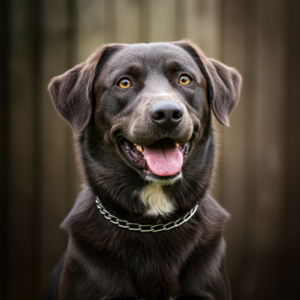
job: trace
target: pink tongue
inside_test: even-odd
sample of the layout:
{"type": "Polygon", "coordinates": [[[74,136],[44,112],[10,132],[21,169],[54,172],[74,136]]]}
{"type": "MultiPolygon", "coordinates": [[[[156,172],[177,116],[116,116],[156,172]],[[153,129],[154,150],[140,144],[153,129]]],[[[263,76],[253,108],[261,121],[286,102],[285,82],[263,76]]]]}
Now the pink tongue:
{"type": "Polygon", "coordinates": [[[144,159],[146,160],[149,167],[152,172],[159,176],[169,176],[174,175],[180,172],[183,162],[183,156],[181,152],[177,149],[176,144],[173,140],[169,139],[163,139],[153,144],[148,146],[144,146],[144,159]]]}

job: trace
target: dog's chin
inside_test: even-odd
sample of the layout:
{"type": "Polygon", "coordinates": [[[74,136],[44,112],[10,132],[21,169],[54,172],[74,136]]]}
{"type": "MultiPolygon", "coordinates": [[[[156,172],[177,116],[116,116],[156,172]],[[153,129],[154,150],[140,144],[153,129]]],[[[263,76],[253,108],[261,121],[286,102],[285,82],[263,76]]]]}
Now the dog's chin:
{"type": "MultiPolygon", "coordinates": [[[[146,148],[152,146],[140,146],[130,141],[124,137],[118,138],[118,144],[122,155],[124,160],[140,174],[144,179],[146,181],[161,185],[171,185],[173,184],[182,177],[182,173],[180,165],[172,169],[173,164],[170,171],[168,164],[168,168],[162,173],[156,166],[156,172],[153,172],[147,162],[147,158],[144,157],[144,149],[146,153],[146,148]]],[[[177,144],[174,140],[168,139],[168,144],[175,145],[176,149],[170,151],[172,152],[177,151],[177,158],[179,155],[182,164],[187,156],[191,147],[191,141],[181,144],[177,144]]],[[[156,165],[156,159],[154,163],[156,165]]],[[[163,141],[160,140],[156,142],[163,141]]]]}
{"type": "Polygon", "coordinates": [[[164,186],[162,185],[171,185],[175,183],[175,182],[181,178],[182,178],[182,173],[180,170],[180,172],[174,175],[170,176],[158,176],[153,173],[151,174],[146,174],[145,176],[145,180],[151,182],[164,186]]]}

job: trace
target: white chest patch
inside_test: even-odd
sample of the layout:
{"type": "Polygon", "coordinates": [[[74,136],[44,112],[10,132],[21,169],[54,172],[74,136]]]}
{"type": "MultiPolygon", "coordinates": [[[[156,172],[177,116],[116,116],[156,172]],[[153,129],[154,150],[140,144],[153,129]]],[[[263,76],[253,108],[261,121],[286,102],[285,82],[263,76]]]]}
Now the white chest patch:
{"type": "Polygon", "coordinates": [[[170,200],[164,192],[162,186],[159,184],[154,182],[150,182],[140,193],[140,198],[143,203],[148,207],[149,207],[148,211],[145,213],[148,215],[156,215],[167,214],[171,213],[174,209],[174,206],[170,200]]]}

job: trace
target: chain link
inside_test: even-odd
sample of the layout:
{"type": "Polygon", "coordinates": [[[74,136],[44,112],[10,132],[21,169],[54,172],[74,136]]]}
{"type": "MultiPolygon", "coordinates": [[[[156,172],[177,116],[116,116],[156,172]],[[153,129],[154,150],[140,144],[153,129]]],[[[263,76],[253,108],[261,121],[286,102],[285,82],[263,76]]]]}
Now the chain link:
{"type": "Polygon", "coordinates": [[[175,221],[172,221],[166,224],[150,225],[143,225],[136,223],[131,223],[125,220],[118,219],[116,216],[112,215],[106,210],[105,209],[101,203],[98,197],[97,196],[95,202],[97,207],[105,219],[109,220],[112,223],[116,225],[121,228],[127,229],[132,231],[147,232],[157,233],[158,232],[167,231],[175,228],[180,226],[186,222],[194,215],[197,210],[198,206],[198,204],[195,205],[185,216],[180,218],[175,221]]]}

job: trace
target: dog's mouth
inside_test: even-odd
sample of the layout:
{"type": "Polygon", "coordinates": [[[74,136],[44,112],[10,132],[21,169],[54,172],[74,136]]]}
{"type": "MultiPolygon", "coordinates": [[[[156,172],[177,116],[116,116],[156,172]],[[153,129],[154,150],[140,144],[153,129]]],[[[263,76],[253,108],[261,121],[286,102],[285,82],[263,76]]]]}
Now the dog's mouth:
{"type": "Polygon", "coordinates": [[[189,152],[190,146],[190,142],[179,144],[170,138],[166,138],[159,140],[152,144],[147,146],[143,145],[138,145],[129,141],[123,137],[120,140],[120,145],[125,155],[129,160],[132,163],[137,167],[144,170],[144,174],[147,175],[163,177],[166,179],[174,176],[180,173],[184,160],[187,156],[189,152]]]}

